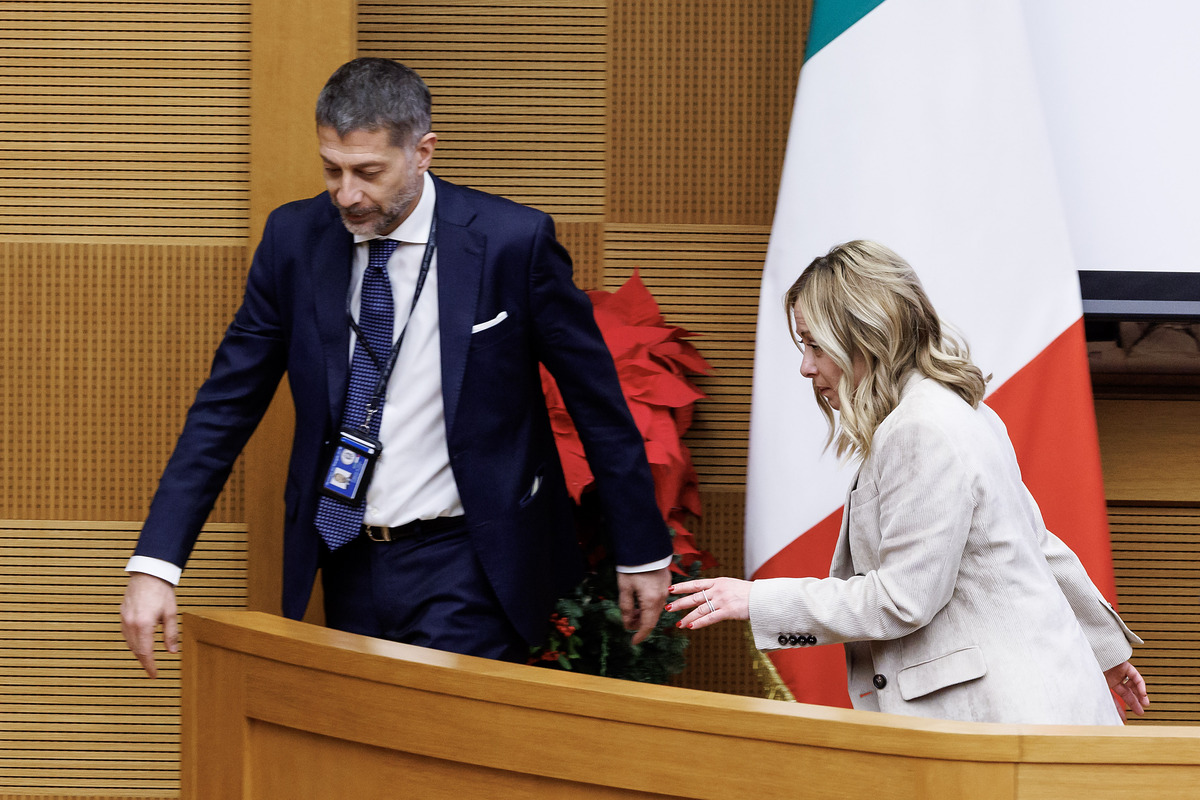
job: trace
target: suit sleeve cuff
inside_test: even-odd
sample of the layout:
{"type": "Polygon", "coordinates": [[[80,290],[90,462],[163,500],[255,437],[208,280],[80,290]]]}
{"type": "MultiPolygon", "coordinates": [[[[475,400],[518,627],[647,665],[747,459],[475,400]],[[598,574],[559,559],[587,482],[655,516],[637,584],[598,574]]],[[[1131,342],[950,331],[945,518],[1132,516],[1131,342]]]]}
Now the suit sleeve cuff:
{"type": "Polygon", "coordinates": [[[653,571],[668,567],[671,563],[673,556],[668,556],[662,559],[642,565],[632,566],[617,566],[616,571],[620,573],[636,573],[653,571]]]}
{"type": "Polygon", "coordinates": [[[181,577],[182,570],[179,566],[163,560],[151,557],[134,555],[130,559],[124,570],[129,573],[138,572],[152,575],[177,586],[181,577]]]}

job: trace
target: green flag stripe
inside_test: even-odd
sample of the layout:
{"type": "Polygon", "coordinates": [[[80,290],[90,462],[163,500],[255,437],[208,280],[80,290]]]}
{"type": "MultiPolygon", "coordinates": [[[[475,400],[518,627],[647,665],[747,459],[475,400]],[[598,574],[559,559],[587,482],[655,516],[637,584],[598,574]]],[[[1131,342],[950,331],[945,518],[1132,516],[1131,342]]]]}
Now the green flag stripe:
{"type": "Polygon", "coordinates": [[[840,35],[856,22],[880,4],[884,0],[815,0],[806,50],[805,61],[812,58],[816,53],[840,35]]]}

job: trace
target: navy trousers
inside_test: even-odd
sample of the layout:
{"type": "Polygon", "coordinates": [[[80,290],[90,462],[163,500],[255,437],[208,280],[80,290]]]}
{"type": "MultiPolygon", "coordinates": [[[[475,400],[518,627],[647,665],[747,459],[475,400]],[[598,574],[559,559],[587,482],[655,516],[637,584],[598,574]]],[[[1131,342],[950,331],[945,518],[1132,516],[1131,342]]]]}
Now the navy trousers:
{"type": "Polygon", "coordinates": [[[466,524],[448,530],[386,542],[375,542],[362,535],[323,557],[322,580],[327,627],[462,654],[525,663],[530,648],[509,621],[492,590],[471,544],[466,524]]]}

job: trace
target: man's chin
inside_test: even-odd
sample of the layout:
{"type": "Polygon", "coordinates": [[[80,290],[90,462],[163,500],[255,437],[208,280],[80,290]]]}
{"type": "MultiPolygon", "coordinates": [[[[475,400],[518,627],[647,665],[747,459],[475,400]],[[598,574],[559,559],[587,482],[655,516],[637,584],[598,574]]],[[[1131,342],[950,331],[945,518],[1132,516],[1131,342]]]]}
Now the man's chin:
{"type": "Polygon", "coordinates": [[[377,218],[372,214],[365,215],[358,217],[352,217],[343,211],[339,213],[344,226],[352,235],[375,235],[378,224],[377,218]]]}

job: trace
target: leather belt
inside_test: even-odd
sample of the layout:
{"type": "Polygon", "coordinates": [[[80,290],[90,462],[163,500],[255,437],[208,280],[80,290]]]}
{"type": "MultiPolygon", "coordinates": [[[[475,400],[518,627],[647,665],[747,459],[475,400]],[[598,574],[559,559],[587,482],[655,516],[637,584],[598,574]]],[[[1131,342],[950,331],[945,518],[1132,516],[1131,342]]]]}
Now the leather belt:
{"type": "Polygon", "coordinates": [[[431,519],[418,519],[400,526],[383,526],[363,525],[363,533],[371,540],[377,542],[392,542],[402,539],[432,535],[457,528],[465,527],[465,516],[459,516],[438,517],[431,519]]]}

